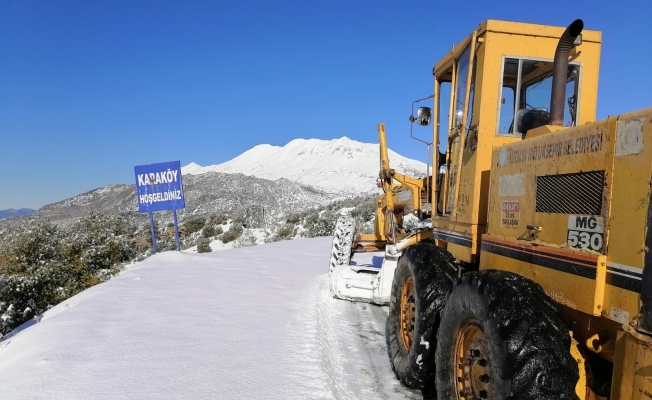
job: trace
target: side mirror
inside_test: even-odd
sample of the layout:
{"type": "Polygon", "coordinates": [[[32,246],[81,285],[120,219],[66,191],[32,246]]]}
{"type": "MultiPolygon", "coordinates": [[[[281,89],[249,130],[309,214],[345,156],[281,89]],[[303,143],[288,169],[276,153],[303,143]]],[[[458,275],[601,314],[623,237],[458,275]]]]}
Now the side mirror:
{"type": "Polygon", "coordinates": [[[416,120],[417,124],[421,125],[422,126],[426,126],[430,125],[431,120],[432,116],[431,109],[428,107],[419,107],[417,111],[417,116],[416,120]]]}

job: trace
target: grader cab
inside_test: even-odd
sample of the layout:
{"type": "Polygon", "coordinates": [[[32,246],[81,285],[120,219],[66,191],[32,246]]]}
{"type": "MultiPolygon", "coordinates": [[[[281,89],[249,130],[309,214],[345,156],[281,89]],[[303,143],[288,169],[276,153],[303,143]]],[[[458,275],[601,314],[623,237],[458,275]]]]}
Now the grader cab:
{"type": "MultiPolygon", "coordinates": [[[[407,234],[399,240],[385,231],[373,243],[391,269],[384,277],[389,305],[389,354],[395,374],[404,385],[422,389],[427,397],[442,399],[651,399],[652,391],[652,107],[595,122],[601,33],[583,29],[583,21],[575,20],[568,28],[487,20],[454,48],[434,66],[434,109],[422,108],[418,115],[433,115],[433,142],[447,147],[445,159],[436,153],[432,160],[434,178],[423,201],[430,204],[431,213],[418,215],[431,220],[431,228],[407,234]]],[[[391,226],[400,223],[387,190],[395,183],[387,159],[380,171],[387,193],[379,216],[391,226]]],[[[351,239],[339,264],[348,264],[350,253],[356,254],[355,240],[351,239]]],[[[382,158],[384,129],[380,129],[382,158]]],[[[416,121],[427,126],[427,118],[416,121]]]]}

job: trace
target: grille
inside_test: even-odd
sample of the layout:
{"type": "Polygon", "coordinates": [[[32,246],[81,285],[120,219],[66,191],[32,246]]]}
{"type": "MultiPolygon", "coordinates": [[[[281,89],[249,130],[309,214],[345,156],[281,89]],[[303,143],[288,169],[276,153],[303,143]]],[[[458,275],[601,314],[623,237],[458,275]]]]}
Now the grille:
{"type": "Polygon", "coordinates": [[[604,181],[604,171],[594,171],[578,173],[557,175],[539,176],[536,179],[536,212],[550,213],[594,215],[601,215],[604,181]]]}

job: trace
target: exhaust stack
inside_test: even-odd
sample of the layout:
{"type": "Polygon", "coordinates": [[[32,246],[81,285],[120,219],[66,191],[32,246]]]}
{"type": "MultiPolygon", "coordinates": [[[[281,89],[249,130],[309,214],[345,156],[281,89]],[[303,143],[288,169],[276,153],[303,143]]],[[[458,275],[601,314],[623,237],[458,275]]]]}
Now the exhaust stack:
{"type": "Polygon", "coordinates": [[[551,100],[550,109],[551,125],[563,125],[564,110],[567,73],[568,69],[568,58],[570,51],[574,46],[574,42],[583,30],[583,20],[577,19],[566,28],[559,41],[555,52],[551,100]]]}

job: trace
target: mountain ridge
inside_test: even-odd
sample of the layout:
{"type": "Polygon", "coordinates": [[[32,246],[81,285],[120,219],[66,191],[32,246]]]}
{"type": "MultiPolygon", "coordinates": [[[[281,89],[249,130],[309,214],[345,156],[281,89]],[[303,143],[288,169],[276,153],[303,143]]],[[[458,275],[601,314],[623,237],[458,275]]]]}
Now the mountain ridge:
{"type": "Polygon", "coordinates": [[[0,210],[0,219],[11,218],[11,217],[22,216],[27,216],[32,214],[36,212],[36,210],[28,208],[22,208],[18,209],[11,208],[4,210],[0,210]]]}
{"type": "MultiPolygon", "coordinates": [[[[237,214],[246,212],[249,208],[264,207],[268,216],[272,218],[287,212],[301,211],[336,200],[340,197],[317,190],[283,178],[275,181],[238,174],[211,172],[205,174],[184,176],[184,193],[186,201],[186,208],[178,211],[180,219],[194,215],[219,214],[237,214]]],[[[117,214],[129,219],[146,219],[146,214],[139,214],[135,184],[112,184],[95,189],[64,200],[46,205],[37,211],[33,216],[57,222],[65,222],[74,220],[94,211],[117,214]]],[[[169,212],[154,213],[157,218],[166,219],[170,217],[169,212]]]]}
{"type": "MultiPolygon", "coordinates": [[[[202,166],[194,162],[182,167],[182,174],[187,175],[197,175],[209,172],[239,173],[260,178],[273,180],[284,178],[303,184],[315,187],[328,193],[344,193],[351,195],[370,193],[375,191],[379,168],[379,149],[377,144],[358,142],[345,136],[338,139],[329,140],[317,139],[295,139],[282,146],[263,144],[255,146],[227,162],[206,166],[202,166]]],[[[388,149],[391,167],[401,173],[412,176],[426,176],[426,164],[419,161],[410,159],[388,149]]]]}

